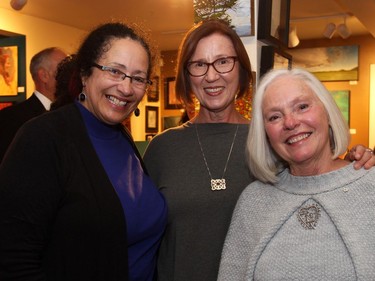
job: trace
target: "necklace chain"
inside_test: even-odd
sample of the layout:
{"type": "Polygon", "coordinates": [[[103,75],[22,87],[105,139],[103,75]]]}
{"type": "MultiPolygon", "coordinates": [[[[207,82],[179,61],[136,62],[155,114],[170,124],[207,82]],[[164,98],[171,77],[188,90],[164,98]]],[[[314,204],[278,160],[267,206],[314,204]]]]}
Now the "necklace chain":
{"type": "Polygon", "coordinates": [[[222,177],[219,179],[213,179],[212,175],[209,168],[206,157],[205,156],[201,142],[198,131],[197,124],[195,124],[195,127],[197,138],[200,148],[203,158],[203,159],[209,175],[211,179],[211,190],[215,191],[216,190],[222,190],[226,189],[226,182],[224,178],[229,161],[230,157],[231,156],[234,144],[237,134],[239,126],[238,123],[236,129],[230,148],[228,155],[223,172],[222,177]]]}

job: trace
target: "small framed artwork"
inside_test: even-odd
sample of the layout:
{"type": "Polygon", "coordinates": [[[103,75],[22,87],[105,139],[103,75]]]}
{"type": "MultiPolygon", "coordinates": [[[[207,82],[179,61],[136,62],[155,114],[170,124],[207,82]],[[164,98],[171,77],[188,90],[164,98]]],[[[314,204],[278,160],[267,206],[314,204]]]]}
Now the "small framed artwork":
{"type": "Polygon", "coordinates": [[[149,141],[148,142],[152,140],[152,138],[157,134],[146,134],[145,137],[145,141],[149,141]]]}
{"type": "Polygon", "coordinates": [[[268,44],[275,46],[279,46],[288,47],[289,29],[290,7],[290,0],[259,0],[258,19],[258,39],[268,44]]]}
{"type": "Polygon", "coordinates": [[[157,133],[159,128],[158,123],[159,116],[158,107],[150,106],[146,106],[146,121],[145,119],[146,125],[145,123],[147,133],[157,133]]]}
{"type": "Polygon", "coordinates": [[[181,119],[181,116],[170,116],[166,117],[163,117],[163,130],[167,130],[166,129],[178,126],[181,119]]]}
{"type": "Polygon", "coordinates": [[[261,53],[261,54],[260,77],[264,75],[265,73],[271,69],[291,69],[292,67],[292,56],[284,51],[283,51],[278,48],[271,46],[262,46],[261,53]]]}
{"type": "Polygon", "coordinates": [[[175,90],[175,77],[167,77],[169,78],[165,78],[164,85],[164,92],[165,96],[164,97],[165,109],[179,109],[183,108],[183,106],[180,100],[177,98],[175,90]]]}
{"type": "Polygon", "coordinates": [[[150,102],[158,102],[159,100],[159,76],[155,76],[151,78],[152,84],[148,90],[147,95],[147,101],[150,102]]]}
{"type": "Polygon", "coordinates": [[[15,34],[5,31],[0,31],[0,98],[0,102],[20,103],[26,99],[26,76],[25,63],[26,59],[25,44],[25,35],[15,34]]]}
{"type": "Polygon", "coordinates": [[[4,109],[5,108],[13,105],[13,103],[11,102],[0,102],[0,110],[4,109]]]}

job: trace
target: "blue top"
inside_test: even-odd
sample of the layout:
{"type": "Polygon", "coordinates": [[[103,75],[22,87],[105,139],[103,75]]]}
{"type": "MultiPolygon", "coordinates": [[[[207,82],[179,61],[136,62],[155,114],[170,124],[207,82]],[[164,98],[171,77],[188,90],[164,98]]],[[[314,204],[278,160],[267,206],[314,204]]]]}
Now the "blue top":
{"type": "Polygon", "coordinates": [[[130,280],[135,281],[151,281],[154,277],[156,265],[156,254],[159,247],[161,238],[166,225],[167,211],[166,203],[164,198],[153,183],[150,178],[143,170],[140,161],[136,155],[130,142],[123,134],[118,126],[107,125],[96,118],[93,114],[80,104],[77,103],[82,115],[88,131],[89,136],[101,162],[120,199],[126,219],[127,227],[128,242],[129,268],[130,280]]]}

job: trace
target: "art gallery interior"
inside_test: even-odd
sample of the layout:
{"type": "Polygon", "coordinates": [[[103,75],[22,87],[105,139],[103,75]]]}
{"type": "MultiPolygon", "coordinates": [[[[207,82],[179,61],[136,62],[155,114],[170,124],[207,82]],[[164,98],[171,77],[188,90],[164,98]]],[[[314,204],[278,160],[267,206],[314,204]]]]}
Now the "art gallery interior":
{"type": "MultiPolygon", "coordinates": [[[[193,0],[154,0],[134,1],[98,0],[88,1],[44,0],[31,0],[27,1],[0,1],[0,47],[20,44],[18,59],[25,61],[24,68],[19,69],[17,93],[10,96],[0,92],[0,104],[22,101],[31,95],[33,90],[33,82],[27,70],[30,58],[41,49],[52,46],[60,46],[69,52],[74,53],[84,35],[93,27],[100,23],[114,19],[141,23],[150,34],[159,51],[160,60],[153,76],[154,85],[139,106],[141,113],[139,117],[132,116],[130,121],[132,134],[135,140],[141,142],[160,132],[177,120],[182,115],[183,107],[178,101],[172,101],[173,83],[178,46],[187,30],[194,24],[194,11],[193,0]],[[155,124],[148,124],[148,118],[156,118],[155,124]]],[[[325,49],[335,50],[338,56],[344,48],[354,48],[356,67],[355,75],[348,78],[322,78],[325,85],[330,91],[344,95],[347,100],[347,115],[352,137],[351,144],[363,144],[370,147],[375,147],[375,21],[372,17],[375,13],[375,2],[371,0],[352,1],[348,0],[318,0],[314,1],[290,0],[290,9],[287,14],[288,40],[287,45],[274,43],[266,38],[259,38],[260,23],[272,7],[272,0],[242,0],[249,3],[249,33],[241,37],[246,47],[252,64],[255,80],[258,81],[262,72],[261,66],[265,59],[265,50],[262,56],[262,47],[267,47],[274,59],[281,54],[290,59],[291,67],[298,64],[298,51],[307,51],[311,54],[315,54],[325,49]],[[270,3],[270,8],[258,9],[265,3],[270,3]]],[[[273,61],[269,67],[278,67],[277,62],[273,61]]],[[[348,61],[354,59],[343,56],[343,60],[348,61]]]]}

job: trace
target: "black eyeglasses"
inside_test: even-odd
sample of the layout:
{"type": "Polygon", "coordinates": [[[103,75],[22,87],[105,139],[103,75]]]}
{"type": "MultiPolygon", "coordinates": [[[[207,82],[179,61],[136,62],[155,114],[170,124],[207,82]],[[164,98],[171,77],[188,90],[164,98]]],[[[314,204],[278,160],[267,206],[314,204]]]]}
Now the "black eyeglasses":
{"type": "Polygon", "coordinates": [[[138,76],[130,76],[115,68],[104,66],[94,63],[93,66],[103,71],[108,74],[108,77],[112,80],[118,82],[125,80],[125,78],[129,78],[131,83],[135,87],[142,89],[145,89],[148,85],[152,85],[152,81],[142,77],[138,76]]]}
{"type": "Polygon", "coordinates": [[[209,66],[213,65],[214,70],[221,74],[231,72],[234,68],[237,57],[235,56],[229,56],[227,57],[223,57],[216,60],[211,63],[204,62],[200,61],[193,61],[188,63],[187,66],[187,70],[190,75],[195,77],[199,77],[204,75],[208,72],[209,66]]]}

